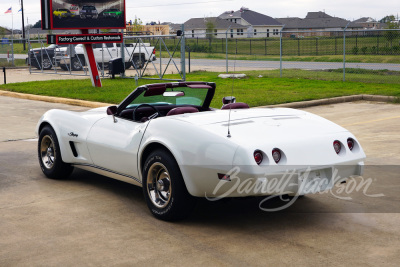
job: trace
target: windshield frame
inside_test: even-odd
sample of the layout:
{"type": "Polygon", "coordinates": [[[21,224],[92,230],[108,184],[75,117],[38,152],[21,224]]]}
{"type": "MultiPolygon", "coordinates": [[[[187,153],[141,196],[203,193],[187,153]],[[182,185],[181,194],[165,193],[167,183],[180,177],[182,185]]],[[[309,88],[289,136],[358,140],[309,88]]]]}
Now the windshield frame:
{"type": "MultiPolygon", "coordinates": [[[[169,88],[177,89],[178,92],[180,87],[189,88],[191,90],[207,90],[207,92],[203,102],[201,106],[202,110],[208,110],[210,106],[212,100],[215,93],[216,84],[211,82],[179,82],[175,83],[164,83],[144,85],[137,88],[120,103],[117,108],[117,116],[124,110],[136,99],[143,94],[143,96],[146,94],[150,95],[157,94],[161,95],[169,88]]],[[[156,103],[148,103],[151,105],[158,104],[156,103]]],[[[192,106],[192,104],[187,104],[187,106],[192,106]]],[[[140,102],[136,104],[141,104],[140,102]]]]}

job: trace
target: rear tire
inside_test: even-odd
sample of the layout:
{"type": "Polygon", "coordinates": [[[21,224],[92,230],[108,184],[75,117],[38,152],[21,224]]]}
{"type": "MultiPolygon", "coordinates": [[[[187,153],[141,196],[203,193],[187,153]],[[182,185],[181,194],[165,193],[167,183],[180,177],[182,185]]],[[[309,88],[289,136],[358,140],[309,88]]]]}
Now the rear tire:
{"type": "Polygon", "coordinates": [[[43,173],[49,178],[54,179],[63,179],[68,177],[72,173],[73,169],[71,165],[66,163],[62,161],[62,157],[57,137],[52,127],[46,125],[40,132],[39,136],[38,147],[38,155],[39,163],[43,173]]]}
{"type": "Polygon", "coordinates": [[[74,58],[72,58],[71,65],[71,67],[72,71],[79,71],[83,70],[84,61],[80,60],[76,57],[74,58]]]}
{"type": "Polygon", "coordinates": [[[125,69],[129,69],[132,65],[132,63],[128,62],[126,62],[125,65],[125,69]]]}
{"type": "Polygon", "coordinates": [[[153,216],[161,220],[170,221],[176,221],[186,218],[192,211],[196,202],[196,199],[188,193],[186,186],[184,182],[178,165],[171,154],[164,150],[154,150],[147,158],[144,165],[143,174],[143,191],[146,202],[153,216]]]}
{"type": "Polygon", "coordinates": [[[144,56],[138,57],[139,56],[135,56],[134,58],[133,56],[133,66],[138,69],[142,69],[143,68],[145,63],[145,59],[144,56]]]}
{"type": "Polygon", "coordinates": [[[60,67],[62,70],[67,71],[69,70],[67,66],[68,65],[62,64],[61,63],[60,67]]]}

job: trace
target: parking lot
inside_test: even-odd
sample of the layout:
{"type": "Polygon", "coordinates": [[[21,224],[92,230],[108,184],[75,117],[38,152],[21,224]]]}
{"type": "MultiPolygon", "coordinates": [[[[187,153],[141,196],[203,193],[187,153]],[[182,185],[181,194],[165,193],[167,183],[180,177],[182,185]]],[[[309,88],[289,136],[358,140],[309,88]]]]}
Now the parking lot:
{"type": "Polygon", "coordinates": [[[199,201],[191,217],[184,221],[176,223],[168,223],[154,219],[148,210],[140,188],[76,169],[68,180],[52,180],[44,177],[37,161],[35,127],[37,121],[46,110],[53,108],[76,110],[86,110],[81,107],[4,97],[0,96],[2,111],[0,128],[0,266],[93,266],[126,265],[233,266],[276,266],[285,265],[308,266],[400,266],[400,181],[399,177],[400,147],[400,105],[385,103],[364,101],[313,107],[304,109],[335,122],[350,130],[362,144],[367,156],[364,178],[370,178],[372,183],[367,191],[350,192],[351,201],[340,199],[329,193],[305,196],[288,209],[273,214],[258,209],[259,199],[245,199],[215,202],[199,201]]]}

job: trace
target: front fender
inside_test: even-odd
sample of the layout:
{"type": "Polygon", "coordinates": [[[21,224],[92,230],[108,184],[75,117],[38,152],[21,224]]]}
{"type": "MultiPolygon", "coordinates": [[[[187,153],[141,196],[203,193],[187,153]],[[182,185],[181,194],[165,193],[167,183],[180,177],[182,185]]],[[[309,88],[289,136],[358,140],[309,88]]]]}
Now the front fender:
{"type": "Polygon", "coordinates": [[[86,144],[87,135],[93,123],[78,112],[67,111],[54,109],[45,113],[40,119],[36,127],[36,132],[39,137],[41,128],[46,124],[50,125],[54,130],[56,134],[60,148],[62,158],[65,163],[78,163],[93,164],[86,144]],[[78,153],[78,156],[74,156],[71,146],[71,142],[74,146],[78,153]]]}

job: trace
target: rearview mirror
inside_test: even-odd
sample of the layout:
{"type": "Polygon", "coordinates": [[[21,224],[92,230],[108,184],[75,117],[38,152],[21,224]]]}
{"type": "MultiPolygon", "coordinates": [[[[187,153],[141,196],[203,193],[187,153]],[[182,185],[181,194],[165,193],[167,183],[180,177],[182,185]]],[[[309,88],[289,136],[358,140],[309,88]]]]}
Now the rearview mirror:
{"type": "Polygon", "coordinates": [[[163,93],[163,96],[170,97],[185,96],[184,92],[180,91],[168,91],[167,93],[167,91],[163,93]]]}
{"type": "Polygon", "coordinates": [[[224,106],[225,105],[230,103],[234,103],[236,102],[236,98],[233,96],[226,96],[227,97],[223,97],[222,101],[224,106]]]}

